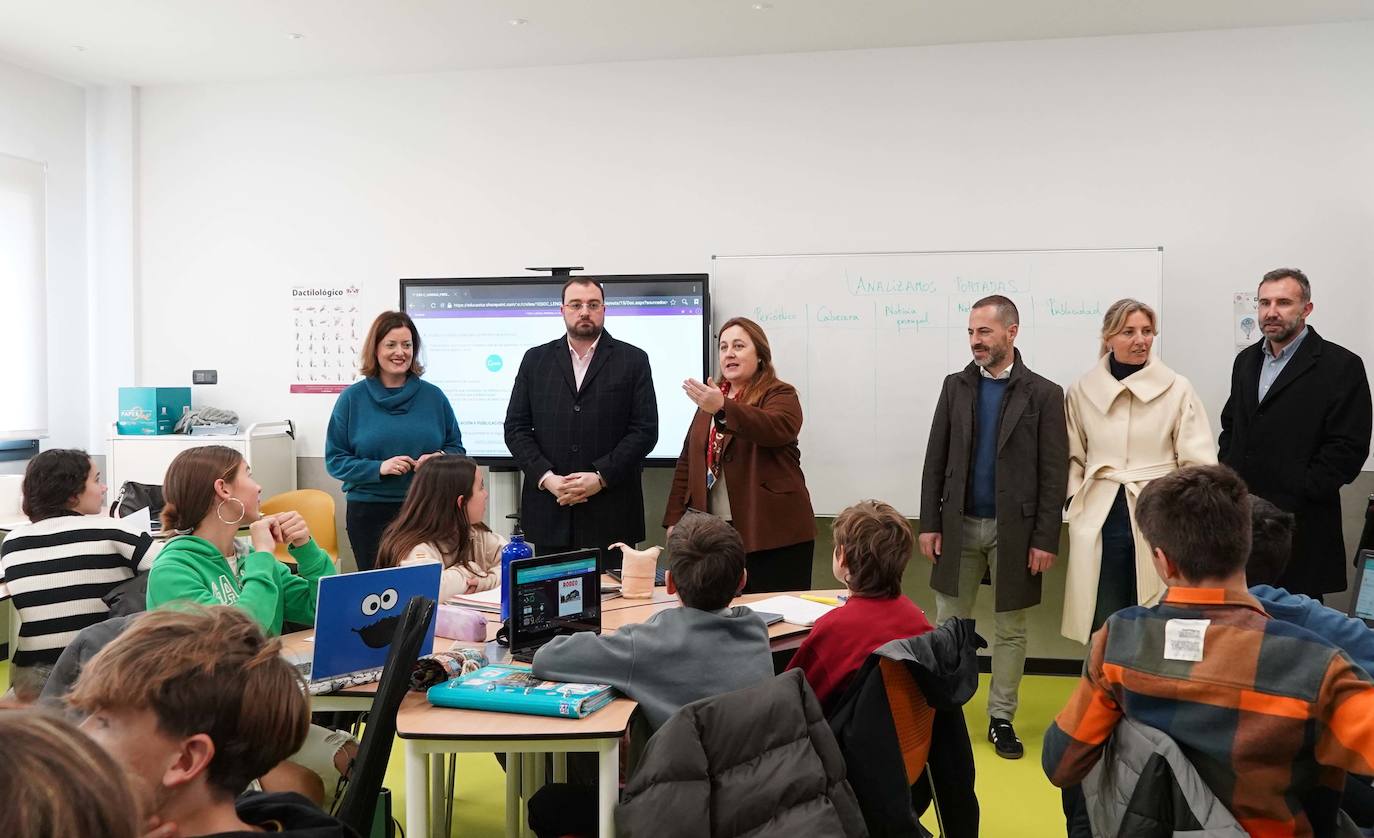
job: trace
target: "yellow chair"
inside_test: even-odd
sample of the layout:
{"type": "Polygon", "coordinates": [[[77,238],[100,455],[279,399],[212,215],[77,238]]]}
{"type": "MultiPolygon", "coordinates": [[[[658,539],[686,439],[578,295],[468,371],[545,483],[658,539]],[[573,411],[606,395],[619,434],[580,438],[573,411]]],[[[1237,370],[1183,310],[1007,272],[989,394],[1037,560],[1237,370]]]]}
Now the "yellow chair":
{"type": "MultiPolygon", "coordinates": [[[[264,516],[290,511],[298,512],[305,520],[311,535],[321,549],[328,553],[336,568],[338,567],[338,542],[334,500],[327,492],[313,489],[301,489],[276,495],[260,503],[260,511],[264,516]]],[[[289,564],[295,564],[295,560],[289,555],[285,545],[278,545],[275,554],[279,560],[289,564]]]]}

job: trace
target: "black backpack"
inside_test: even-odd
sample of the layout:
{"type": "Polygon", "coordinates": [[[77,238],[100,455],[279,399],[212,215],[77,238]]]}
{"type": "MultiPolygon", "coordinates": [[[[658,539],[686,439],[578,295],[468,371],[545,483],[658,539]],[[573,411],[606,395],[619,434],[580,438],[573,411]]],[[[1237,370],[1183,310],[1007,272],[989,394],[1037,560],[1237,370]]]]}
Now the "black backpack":
{"type": "Polygon", "coordinates": [[[110,517],[122,518],[142,509],[147,508],[153,521],[158,521],[165,502],[161,485],[140,483],[133,481],[124,481],[118,495],[110,508],[110,517]]]}

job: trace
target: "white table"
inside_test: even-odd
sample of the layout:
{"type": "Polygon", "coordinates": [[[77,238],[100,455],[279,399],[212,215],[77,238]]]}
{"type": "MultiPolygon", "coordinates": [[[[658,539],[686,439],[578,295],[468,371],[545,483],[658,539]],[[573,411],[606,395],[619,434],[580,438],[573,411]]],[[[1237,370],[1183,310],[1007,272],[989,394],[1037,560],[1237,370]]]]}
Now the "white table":
{"type": "MultiPolygon", "coordinates": [[[[628,729],[636,702],[622,697],[584,719],[573,719],[432,707],[423,694],[413,693],[406,696],[397,718],[397,734],[403,741],[406,776],[406,831],[411,836],[435,835],[434,827],[442,821],[441,806],[446,792],[442,768],[444,755],[463,753],[506,753],[506,836],[519,835],[525,811],[522,798],[543,783],[544,753],[592,752],[598,754],[599,835],[614,836],[614,811],[619,795],[619,741],[628,729]]],[[[561,781],[560,760],[555,763],[554,782],[561,781]]]]}

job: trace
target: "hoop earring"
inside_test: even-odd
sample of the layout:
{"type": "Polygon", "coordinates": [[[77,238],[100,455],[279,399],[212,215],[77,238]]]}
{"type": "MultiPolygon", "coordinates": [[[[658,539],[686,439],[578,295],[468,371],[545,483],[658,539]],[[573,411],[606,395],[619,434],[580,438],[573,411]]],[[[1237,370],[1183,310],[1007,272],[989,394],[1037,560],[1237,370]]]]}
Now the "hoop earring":
{"type": "Polygon", "coordinates": [[[242,502],[236,498],[232,497],[219,502],[216,507],[216,517],[223,523],[229,525],[236,525],[242,522],[245,516],[246,510],[242,502]],[[226,520],[222,513],[222,508],[228,500],[234,500],[239,506],[239,511],[237,517],[233,520],[226,520]]]}

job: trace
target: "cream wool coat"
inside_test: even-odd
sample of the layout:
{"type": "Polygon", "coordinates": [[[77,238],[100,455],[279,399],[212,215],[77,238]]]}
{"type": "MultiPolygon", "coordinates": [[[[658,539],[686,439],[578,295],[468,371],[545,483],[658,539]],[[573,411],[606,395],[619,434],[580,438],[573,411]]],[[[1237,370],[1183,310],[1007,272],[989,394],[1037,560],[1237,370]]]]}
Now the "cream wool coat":
{"type": "Polygon", "coordinates": [[[1070,543],[1062,631],[1063,636],[1085,643],[1089,640],[1101,567],[1101,530],[1120,486],[1125,486],[1135,542],[1136,584],[1139,604],[1154,605],[1166,588],[1151,563],[1151,549],[1135,524],[1135,505],[1141,490],[1152,480],[1185,466],[1217,463],[1214,437],[1203,405],[1189,381],[1154,356],[1144,369],[1118,382],[1110,372],[1109,356],[1103,355],[1096,366],[1070,387],[1066,399],[1070,462],[1068,492],[1071,497],[1067,513],[1070,543]]]}

